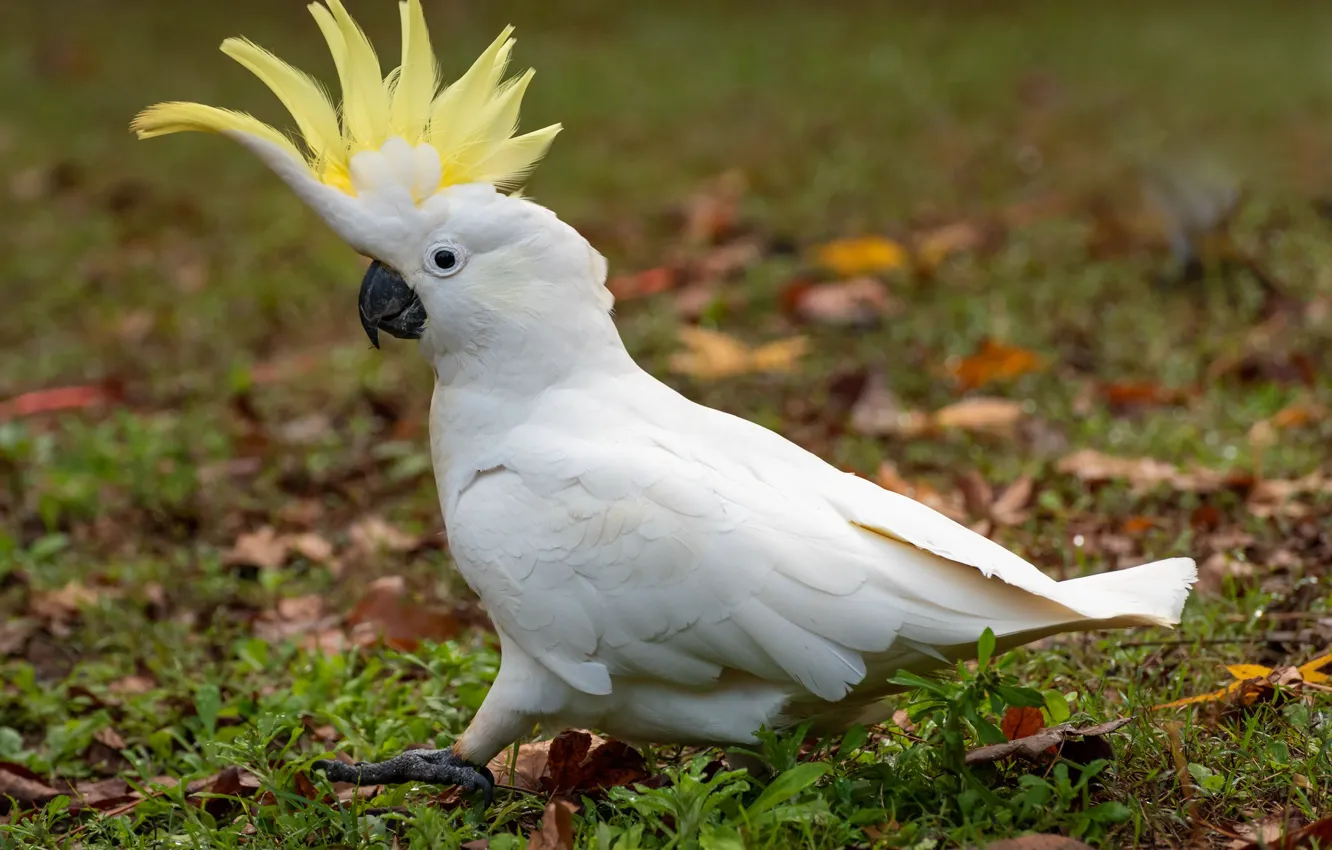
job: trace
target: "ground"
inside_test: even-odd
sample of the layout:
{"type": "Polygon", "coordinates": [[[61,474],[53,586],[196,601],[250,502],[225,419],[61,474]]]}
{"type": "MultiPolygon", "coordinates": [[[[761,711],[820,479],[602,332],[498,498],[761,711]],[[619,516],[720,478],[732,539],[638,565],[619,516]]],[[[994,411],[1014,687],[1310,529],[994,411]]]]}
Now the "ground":
{"type": "MultiPolygon", "coordinates": [[[[1053,638],[904,697],[896,723],[814,743],[789,734],[759,749],[771,772],[729,773],[715,752],[614,749],[589,768],[563,742],[542,774],[511,777],[488,812],[431,788],[389,788],[376,797],[305,781],[307,763],[332,750],[363,760],[453,739],[479,704],[499,659],[484,616],[450,567],[425,446],[429,372],[410,344],[368,349],[353,308],[362,263],[254,161],[228,141],[195,136],[134,142],[125,127],[137,108],[162,99],[192,99],[280,115],[262,87],[214,49],[222,37],[241,33],[327,78],[333,72],[301,3],[67,3],[11,8],[0,56],[4,311],[0,319],[0,717],[0,846],[449,846],[490,837],[492,845],[616,847],[959,846],[1051,831],[1101,846],[1233,846],[1328,814],[1329,740],[1322,666],[1285,670],[1323,656],[1329,641],[1332,301],[1328,208],[1332,119],[1327,10],[1313,4],[903,4],[697,3],[425,4],[451,74],[508,22],[518,24],[518,67],[538,67],[523,126],[567,126],[527,190],[581,229],[611,260],[619,324],[632,354],[690,397],[764,423],[840,465],[950,511],[1060,578],[1178,555],[1198,557],[1204,575],[1179,628],[1053,638]],[[1060,722],[1133,721],[1057,761],[962,764],[962,751],[996,739],[1060,722]],[[1154,712],[1153,705],[1215,691],[1233,679],[1257,679],[1222,700],[1154,712]],[[798,336],[763,367],[727,344],[761,345],[798,336]],[[1022,687],[1039,692],[1043,709],[1005,713],[1022,687]],[[552,790],[578,803],[574,815],[543,810],[552,790]],[[1172,232],[1197,255],[1169,251],[1172,232]]],[[[397,45],[391,3],[352,4],[377,42],[397,45]]]]}

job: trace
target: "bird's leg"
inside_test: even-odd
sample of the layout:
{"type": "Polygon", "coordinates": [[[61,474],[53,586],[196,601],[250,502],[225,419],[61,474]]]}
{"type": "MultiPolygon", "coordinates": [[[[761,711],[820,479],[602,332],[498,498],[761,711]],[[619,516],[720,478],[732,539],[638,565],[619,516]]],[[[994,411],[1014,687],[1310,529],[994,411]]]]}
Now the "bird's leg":
{"type": "Polygon", "coordinates": [[[331,781],[353,782],[360,785],[395,784],[414,782],[458,786],[469,792],[481,791],[487,805],[492,801],[494,786],[494,776],[485,764],[475,765],[454,754],[451,748],[438,750],[409,750],[387,761],[352,764],[328,760],[318,760],[311,765],[312,769],[323,771],[331,781]]]}
{"type": "Polygon", "coordinates": [[[494,776],[486,766],[495,756],[517,739],[531,732],[539,714],[529,704],[533,693],[540,694],[542,689],[533,685],[549,675],[519,652],[505,653],[495,681],[469,726],[450,748],[439,750],[409,750],[387,761],[352,764],[327,760],[315,761],[311,769],[323,771],[330,780],[352,782],[364,785],[415,782],[457,786],[470,791],[481,791],[488,805],[493,796],[494,776]]]}

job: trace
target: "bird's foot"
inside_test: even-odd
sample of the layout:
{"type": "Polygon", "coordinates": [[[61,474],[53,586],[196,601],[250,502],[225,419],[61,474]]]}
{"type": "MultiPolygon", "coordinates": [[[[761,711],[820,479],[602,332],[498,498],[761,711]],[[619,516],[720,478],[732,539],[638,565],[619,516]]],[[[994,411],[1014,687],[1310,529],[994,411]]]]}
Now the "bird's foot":
{"type": "Polygon", "coordinates": [[[319,760],[310,765],[312,769],[323,771],[330,781],[352,782],[360,785],[397,784],[412,782],[459,786],[469,792],[482,791],[487,806],[492,801],[494,788],[494,776],[486,766],[474,766],[452,753],[451,749],[436,750],[409,750],[385,762],[349,764],[337,761],[319,760]]]}

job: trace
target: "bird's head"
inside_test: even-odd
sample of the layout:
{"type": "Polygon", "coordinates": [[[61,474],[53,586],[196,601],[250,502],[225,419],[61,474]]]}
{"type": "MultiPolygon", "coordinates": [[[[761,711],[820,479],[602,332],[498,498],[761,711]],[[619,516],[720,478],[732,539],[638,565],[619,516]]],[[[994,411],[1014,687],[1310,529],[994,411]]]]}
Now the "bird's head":
{"type": "Polygon", "coordinates": [[[353,248],[373,260],[363,279],[359,298],[360,320],[374,345],[381,330],[399,338],[419,338],[428,332],[446,349],[477,345],[500,328],[555,321],[580,311],[570,309],[571,300],[604,313],[610,305],[603,258],[574,230],[545,209],[512,193],[541,158],[560,129],[558,124],[515,137],[520,104],[533,72],[503,80],[513,41],[508,27],[457,81],[442,87],[419,0],[401,2],[402,56],[400,65],[384,76],[372,45],[338,0],[309,7],[333,54],[343,96],[337,109],[319,82],[246,39],[228,38],[220,49],[259,77],[288,108],[299,132],[295,140],[246,114],[195,103],[173,102],[154,105],[136,116],[131,128],[142,138],[184,131],[216,132],[236,140],[259,157],[353,248]]]}

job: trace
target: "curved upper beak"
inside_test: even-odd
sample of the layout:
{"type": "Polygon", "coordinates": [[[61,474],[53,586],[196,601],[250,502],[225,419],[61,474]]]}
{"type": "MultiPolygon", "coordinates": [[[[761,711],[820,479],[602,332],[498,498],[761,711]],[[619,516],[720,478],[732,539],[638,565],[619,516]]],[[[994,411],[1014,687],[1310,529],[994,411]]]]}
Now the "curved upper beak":
{"type": "Polygon", "coordinates": [[[382,330],[399,339],[419,339],[425,330],[427,317],[424,307],[415,292],[395,270],[377,260],[372,262],[363,279],[359,295],[359,313],[362,325],[373,346],[379,348],[378,332],[382,330]]]}

